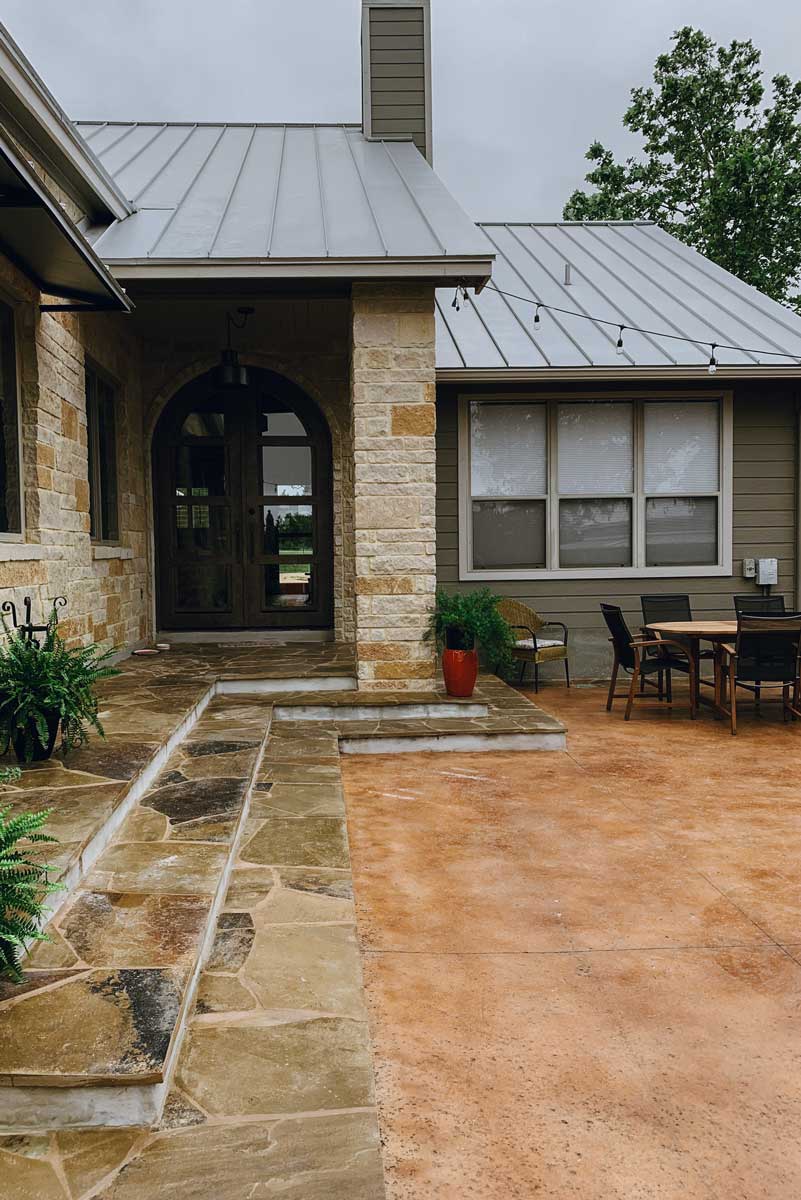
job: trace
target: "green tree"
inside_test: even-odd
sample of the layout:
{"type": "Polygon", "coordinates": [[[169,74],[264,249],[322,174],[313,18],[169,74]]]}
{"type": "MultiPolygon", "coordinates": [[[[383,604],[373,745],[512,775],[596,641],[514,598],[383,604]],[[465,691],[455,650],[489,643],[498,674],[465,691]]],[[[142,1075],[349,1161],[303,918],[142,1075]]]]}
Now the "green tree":
{"type": "Polygon", "coordinates": [[[576,190],[563,208],[565,220],[651,220],[766,294],[801,310],[798,293],[801,259],[801,84],[782,74],[773,77],[770,102],[766,104],[759,52],[749,39],[720,47],[700,30],[685,26],[672,36],[673,48],[656,59],[653,86],[634,88],[622,124],[643,138],[643,155],[617,162],[613,153],[599,142],[592,143],[585,157],[595,165],[585,178],[595,191],[576,190]]]}

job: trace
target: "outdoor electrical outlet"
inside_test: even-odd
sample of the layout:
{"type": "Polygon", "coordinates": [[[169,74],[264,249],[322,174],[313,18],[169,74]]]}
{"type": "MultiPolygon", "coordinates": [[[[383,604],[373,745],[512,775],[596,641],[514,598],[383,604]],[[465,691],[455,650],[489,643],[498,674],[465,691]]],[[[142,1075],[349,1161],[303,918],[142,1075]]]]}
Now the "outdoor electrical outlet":
{"type": "Polygon", "coordinates": [[[747,558],[743,559],[742,572],[744,579],[754,579],[756,576],[756,560],[753,558],[747,558]]]}

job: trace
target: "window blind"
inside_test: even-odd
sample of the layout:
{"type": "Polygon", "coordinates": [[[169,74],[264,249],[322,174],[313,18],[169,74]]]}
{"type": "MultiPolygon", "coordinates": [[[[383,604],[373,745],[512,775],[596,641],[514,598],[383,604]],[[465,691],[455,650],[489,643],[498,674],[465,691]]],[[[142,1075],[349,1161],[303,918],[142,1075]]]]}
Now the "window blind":
{"type": "Polygon", "coordinates": [[[693,494],[717,492],[719,485],[719,410],[717,402],[653,402],[644,404],[644,485],[646,494],[693,494]]]}
{"type": "Polygon", "coordinates": [[[630,403],[572,403],[558,405],[558,488],[561,495],[597,496],[630,494],[633,489],[633,409],[630,403]]]}
{"type": "Polygon", "coordinates": [[[470,408],[471,444],[471,484],[473,497],[504,496],[512,497],[544,495],[547,490],[547,440],[546,436],[547,412],[545,404],[505,404],[474,402],[470,408]]]}

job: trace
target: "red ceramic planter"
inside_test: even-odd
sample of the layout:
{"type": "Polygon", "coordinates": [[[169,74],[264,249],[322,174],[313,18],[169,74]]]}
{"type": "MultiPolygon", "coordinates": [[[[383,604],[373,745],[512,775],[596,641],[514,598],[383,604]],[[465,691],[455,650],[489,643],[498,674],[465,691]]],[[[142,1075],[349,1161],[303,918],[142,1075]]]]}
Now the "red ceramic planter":
{"type": "Polygon", "coordinates": [[[475,649],[471,650],[458,650],[444,649],[442,657],[442,667],[446,690],[449,695],[460,698],[470,697],[473,693],[478,671],[478,655],[475,649]]]}

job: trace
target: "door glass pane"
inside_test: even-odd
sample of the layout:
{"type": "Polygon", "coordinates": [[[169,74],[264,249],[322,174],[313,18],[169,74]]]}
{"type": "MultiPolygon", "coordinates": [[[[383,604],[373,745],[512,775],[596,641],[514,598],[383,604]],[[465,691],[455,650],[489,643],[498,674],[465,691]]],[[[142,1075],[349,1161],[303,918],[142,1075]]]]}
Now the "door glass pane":
{"type": "Polygon", "coordinates": [[[472,506],[473,530],[473,568],[478,569],[503,568],[536,568],[545,566],[545,500],[511,502],[501,501],[474,502],[472,506]]]}
{"type": "Polygon", "coordinates": [[[221,412],[193,412],[188,414],[181,427],[181,436],[204,437],[213,437],[220,438],[224,436],[225,430],[225,415],[221,412]]]}
{"type": "Polygon", "coordinates": [[[186,551],[203,555],[227,555],[230,551],[230,519],[228,509],[222,506],[196,505],[180,505],[175,508],[175,525],[176,547],[179,552],[186,551]]]}
{"type": "Polygon", "coordinates": [[[303,424],[297,415],[289,410],[279,400],[272,398],[267,398],[262,402],[261,419],[261,431],[263,435],[287,437],[307,437],[307,432],[303,424]]]}
{"type": "Polygon", "coordinates": [[[310,563],[294,562],[284,562],[280,564],[269,564],[262,567],[263,575],[263,603],[265,608],[289,608],[296,609],[311,605],[313,601],[313,578],[314,568],[310,563]]]}
{"type": "Polygon", "coordinates": [[[631,535],[631,500],[593,499],[589,500],[562,500],[559,509],[560,543],[559,558],[561,567],[615,567],[630,566],[632,562],[631,535]]]}
{"type": "Polygon", "coordinates": [[[653,403],[644,405],[644,490],[648,493],[671,494],[717,492],[719,480],[719,406],[717,402],[653,403]]]}
{"type": "Polygon", "coordinates": [[[718,503],[716,498],[682,498],[666,497],[646,500],[646,560],[648,566],[683,565],[715,565],[718,560],[718,503]]]}
{"type": "Polygon", "coordinates": [[[262,446],[261,451],[261,494],[288,496],[312,494],[312,455],[311,448],[307,446],[285,446],[262,446]]]}
{"type": "Polygon", "coordinates": [[[508,404],[473,402],[470,406],[470,421],[471,487],[473,496],[536,496],[546,493],[546,406],[542,404],[508,404]]]}
{"type": "Polygon", "coordinates": [[[231,608],[230,567],[209,562],[201,565],[177,565],[175,569],[175,607],[177,611],[192,612],[224,611],[231,608]]]}
{"type": "Polygon", "coordinates": [[[263,524],[262,553],[272,555],[313,553],[313,522],[311,506],[290,506],[262,505],[263,524]]]}
{"type": "Polygon", "coordinates": [[[174,463],[176,496],[182,497],[197,496],[220,496],[226,494],[225,449],[223,445],[211,445],[196,444],[176,447],[174,463]]]}
{"type": "Polygon", "coordinates": [[[618,495],[631,493],[633,489],[633,406],[628,403],[597,403],[560,404],[558,408],[558,488],[562,495],[618,495]]]}

